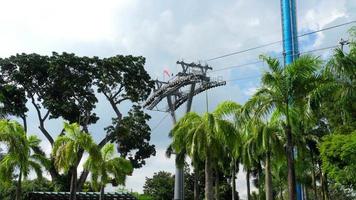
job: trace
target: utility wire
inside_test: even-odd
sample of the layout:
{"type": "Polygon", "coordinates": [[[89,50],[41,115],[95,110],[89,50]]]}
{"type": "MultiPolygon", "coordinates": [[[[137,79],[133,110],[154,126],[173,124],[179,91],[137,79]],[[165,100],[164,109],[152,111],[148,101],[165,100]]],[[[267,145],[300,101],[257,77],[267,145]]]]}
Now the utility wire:
{"type": "MultiPolygon", "coordinates": [[[[257,76],[252,76],[236,78],[234,79],[226,80],[226,82],[230,82],[246,80],[252,79],[256,79],[261,77],[261,75],[255,75],[257,76]]],[[[311,50],[300,53],[301,54],[305,54],[318,51],[325,50],[337,47],[340,45],[332,45],[334,46],[330,46],[322,48],[311,50]]],[[[243,65],[238,65],[241,66],[247,66],[245,65],[250,63],[247,63],[243,65]]],[[[222,69],[223,70],[229,69],[232,67],[228,68],[222,69]]],[[[263,63],[263,61],[259,61],[259,63],[263,63]]],[[[250,62],[253,63],[257,63],[255,62],[250,62]]],[[[235,67],[239,67],[237,66],[232,66],[235,67]]],[[[282,57],[278,57],[276,58],[280,58],[282,57]]]]}
{"type": "Polygon", "coordinates": [[[259,75],[255,76],[251,76],[242,78],[238,78],[227,80],[225,81],[228,82],[239,81],[243,80],[254,79],[261,77],[262,76],[259,75]]]}
{"type": "Polygon", "coordinates": [[[152,132],[158,128],[163,122],[167,117],[169,114],[168,112],[157,124],[153,127],[152,132]]]}
{"type": "MultiPolygon", "coordinates": [[[[276,41],[268,43],[250,48],[234,52],[210,58],[203,60],[206,61],[206,62],[215,60],[239,54],[254,50],[262,48],[276,44],[283,42],[285,40],[278,40],[280,41],[276,41]]],[[[296,38],[302,37],[320,32],[324,31],[329,30],[340,27],[355,23],[356,21],[356,20],[355,20],[344,23],[340,24],[339,24],[321,29],[314,31],[309,32],[296,36],[296,38]]]]}
{"type": "MultiPolygon", "coordinates": [[[[212,73],[226,70],[236,68],[245,67],[251,65],[262,63],[265,61],[260,60],[258,61],[254,61],[246,63],[240,65],[230,66],[215,70],[213,70],[207,73],[212,73]]],[[[318,51],[326,50],[338,47],[340,45],[332,45],[334,46],[330,46],[316,49],[305,51],[298,54],[302,55],[300,54],[305,54],[312,53],[318,51]]],[[[275,58],[277,58],[277,59],[285,57],[283,56],[279,56],[275,58]]]]}
{"type": "MultiPolygon", "coordinates": [[[[255,61],[257,62],[252,62],[239,65],[228,67],[216,70],[213,71],[213,72],[226,70],[229,69],[238,67],[242,67],[254,64],[262,63],[265,61],[255,61]]],[[[226,80],[226,82],[230,82],[247,80],[260,78],[262,76],[260,75],[254,75],[256,76],[251,76],[240,78],[236,78],[228,80],[226,80]]],[[[301,54],[305,54],[314,52],[318,51],[325,50],[338,47],[340,45],[335,45],[326,47],[323,48],[315,49],[299,53],[301,54]]],[[[152,129],[152,133],[154,131],[162,124],[169,114],[168,112],[152,129]]],[[[276,57],[279,58],[283,58],[283,56],[279,56],[281,57],[276,57]]],[[[206,101],[207,105],[209,104],[206,101]]]]}

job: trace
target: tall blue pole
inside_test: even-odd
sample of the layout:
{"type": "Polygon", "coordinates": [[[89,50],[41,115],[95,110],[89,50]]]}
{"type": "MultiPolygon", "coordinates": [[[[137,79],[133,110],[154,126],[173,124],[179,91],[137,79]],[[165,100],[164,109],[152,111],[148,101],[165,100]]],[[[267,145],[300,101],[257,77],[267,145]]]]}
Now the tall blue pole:
{"type": "MultiPolygon", "coordinates": [[[[285,65],[287,65],[291,63],[296,59],[298,58],[299,54],[298,43],[297,30],[296,7],[296,0],[281,0],[281,7],[282,21],[283,43],[283,47],[284,61],[285,65]]],[[[297,183],[296,190],[297,196],[297,200],[303,200],[303,197],[301,184],[297,183]]]]}
{"type": "Polygon", "coordinates": [[[299,52],[298,47],[297,26],[296,13],[296,5],[295,0],[281,0],[282,18],[283,43],[283,49],[285,57],[285,64],[289,64],[293,62],[298,56],[299,52]]]}

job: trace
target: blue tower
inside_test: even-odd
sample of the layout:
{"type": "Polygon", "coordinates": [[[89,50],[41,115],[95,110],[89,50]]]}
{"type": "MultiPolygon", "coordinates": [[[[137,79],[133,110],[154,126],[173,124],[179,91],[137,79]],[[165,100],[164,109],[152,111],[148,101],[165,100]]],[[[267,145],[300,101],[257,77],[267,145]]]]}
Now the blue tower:
{"type": "MultiPolygon", "coordinates": [[[[284,64],[287,65],[291,63],[296,59],[298,58],[299,54],[298,43],[297,30],[296,7],[296,0],[281,0],[281,10],[283,41],[284,64]]],[[[297,200],[303,200],[303,193],[301,184],[297,183],[296,190],[297,200]]]]}
{"type": "Polygon", "coordinates": [[[283,39],[283,51],[285,58],[285,64],[289,64],[293,62],[299,55],[298,44],[297,29],[296,8],[296,4],[295,0],[281,0],[282,25],[283,39]]]}

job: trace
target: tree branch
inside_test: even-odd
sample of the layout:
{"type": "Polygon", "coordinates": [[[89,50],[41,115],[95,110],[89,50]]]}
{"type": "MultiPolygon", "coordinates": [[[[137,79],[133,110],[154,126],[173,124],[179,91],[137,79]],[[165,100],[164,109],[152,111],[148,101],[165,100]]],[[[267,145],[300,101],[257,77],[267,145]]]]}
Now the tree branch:
{"type": "Polygon", "coordinates": [[[23,126],[26,133],[27,133],[27,121],[25,113],[24,115],[22,115],[20,116],[23,121],[23,126]]]}
{"type": "Polygon", "coordinates": [[[47,119],[50,113],[48,110],[43,119],[44,122],[46,119],[47,119]]]}
{"type": "Polygon", "coordinates": [[[114,99],[109,96],[109,95],[104,92],[103,93],[109,102],[117,116],[117,117],[120,121],[122,117],[122,115],[118,108],[116,102],[115,104],[114,99]]]}
{"type": "Polygon", "coordinates": [[[53,146],[54,140],[53,138],[45,128],[44,126],[44,122],[48,116],[49,115],[49,111],[46,113],[45,118],[42,118],[42,117],[41,113],[40,108],[36,103],[34,98],[32,94],[31,97],[32,103],[36,110],[40,124],[39,128],[41,132],[42,132],[49,142],[50,142],[51,146],[53,146]]]}
{"type": "Polygon", "coordinates": [[[127,100],[131,99],[129,97],[125,97],[121,99],[116,101],[117,102],[114,102],[116,105],[121,103],[126,100],[127,100]]]}
{"type": "Polygon", "coordinates": [[[118,95],[122,92],[123,86],[122,84],[119,89],[112,97],[113,99],[117,97],[117,95],[118,95]]]}

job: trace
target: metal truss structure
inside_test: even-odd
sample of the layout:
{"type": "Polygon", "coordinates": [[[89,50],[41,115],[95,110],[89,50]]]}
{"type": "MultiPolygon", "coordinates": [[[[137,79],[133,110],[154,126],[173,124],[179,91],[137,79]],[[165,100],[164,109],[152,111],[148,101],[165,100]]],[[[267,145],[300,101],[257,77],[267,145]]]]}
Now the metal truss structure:
{"type": "Polygon", "coordinates": [[[157,105],[165,98],[167,98],[168,108],[159,111],[169,112],[173,112],[186,102],[188,102],[187,107],[187,112],[189,112],[191,107],[192,99],[195,95],[215,87],[226,85],[226,82],[221,80],[211,80],[211,78],[207,76],[207,71],[213,69],[207,65],[203,66],[200,64],[190,63],[186,63],[182,61],[177,61],[177,64],[180,64],[182,68],[182,71],[177,73],[171,80],[167,81],[162,81],[156,80],[155,88],[153,94],[146,101],[143,106],[150,110],[158,110],[157,105]],[[183,90],[187,88],[189,90],[183,90]]]}
{"type": "MultiPolygon", "coordinates": [[[[168,81],[162,81],[156,80],[155,88],[153,93],[147,100],[143,106],[149,110],[153,110],[166,112],[170,112],[174,125],[177,121],[175,111],[182,105],[187,101],[186,113],[190,112],[194,96],[200,93],[208,90],[215,87],[226,85],[226,81],[218,80],[213,80],[209,77],[207,75],[208,70],[212,70],[212,68],[207,65],[204,65],[192,63],[186,63],[182,61],[176,61],[182,67],[182,71],[179,72],[168,81]],[[167,108],[160,110],[156,107],[165,97],[167,100],[167,108]]],[[[178,168],[176,164],[175,186],[174,195],[174,200],[184,200],[183,170],[182,168],[178,168]]]]}

